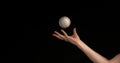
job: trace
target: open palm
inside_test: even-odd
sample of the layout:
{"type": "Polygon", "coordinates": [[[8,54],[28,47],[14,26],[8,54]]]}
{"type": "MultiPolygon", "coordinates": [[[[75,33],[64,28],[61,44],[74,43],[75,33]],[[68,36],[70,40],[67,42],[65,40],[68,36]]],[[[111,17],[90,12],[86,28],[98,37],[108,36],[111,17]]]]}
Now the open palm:
{"type": "Polygon", "coordinates": [[[76,45],[81,41],[76,31],[76,28],[74,28],[73,31],[73,35],[69,36],[68,35],[64,30],[61,30],[61,31],[63,34],[58,33],[60,32],[54,31],[53,36],[57,37],[57,38],[71,43],[75,45],[76,45]]]}

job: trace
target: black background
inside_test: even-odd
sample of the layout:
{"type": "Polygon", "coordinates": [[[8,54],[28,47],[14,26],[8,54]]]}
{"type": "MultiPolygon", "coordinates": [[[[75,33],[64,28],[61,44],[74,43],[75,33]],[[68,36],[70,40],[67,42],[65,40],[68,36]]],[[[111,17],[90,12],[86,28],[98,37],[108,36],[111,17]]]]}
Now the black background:
{"type": "MultiPolygon", "coordinates": [[[[52,36],[53,31],[58,30],[56,31],[60,31],[61,29],[58,24],[58,21],[60,17],[64,16],[68,16],[71,20],[71,26],[67,29],[64,30],[70,35],[72,34],[72,30],[75,26],[77,29],[78,34],[85,43],[94,50],[109,59],[110,59],[119,53],[120,49],[119,42],[120,42],[119,37],[120,36],[119,29],[119,22],[118,17],[115,12],[109,11],[111,10],[106,10],[105,8],[101,8],[98,6],[99,7],[87,8],[82,8],[76,7],[80,9],[74,9],[74,11],[66,10],[67,9],[59,10],[54,9],[56,10],[51,11],[52,8],[47,10],[47,11],[42,12],[41,10],[39,13],[38,9],[34,8],[33,9],[35,10],[31,11],[27,9],[28,10],[22,10],[21,12],[17,12],[16,16],[17,15],[20,15],[16,17],[17,22],[18,21],[15,25],[15,31],[12,33],[15,33],[14,42],[10,42],[8,48],[8,54],[9,62],[17,63],[20,62],[24,62],[41,63],[52,62],[59,63],[57,62],[68,63],[92,63],[87,57],[84,53],[75,46],[69,43],[59,40],[56,38],[52,36]]],[[[73,10],[74,7],[73,7],[69,9],[71,9],[73,10]]]]}

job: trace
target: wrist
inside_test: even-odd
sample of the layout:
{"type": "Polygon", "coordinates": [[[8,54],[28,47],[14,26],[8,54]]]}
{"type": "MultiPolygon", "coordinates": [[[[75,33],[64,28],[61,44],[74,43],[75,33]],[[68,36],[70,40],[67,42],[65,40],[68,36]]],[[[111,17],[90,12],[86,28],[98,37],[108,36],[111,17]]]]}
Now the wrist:
{"type": "Polygon", "coordinates": [[[78,47],[83,45],[84,44],[83,41],[78,41],[76,45],[78,47]]]}

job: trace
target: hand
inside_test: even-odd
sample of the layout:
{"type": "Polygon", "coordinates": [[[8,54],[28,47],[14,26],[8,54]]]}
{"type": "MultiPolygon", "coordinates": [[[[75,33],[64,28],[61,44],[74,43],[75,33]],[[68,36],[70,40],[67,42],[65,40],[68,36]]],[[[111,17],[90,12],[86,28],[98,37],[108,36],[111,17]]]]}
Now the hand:
{"type": "Polygon", "coordinates": [[[74,28],[73,31],[73,35],[69,36],[68,35],[64,30],[62,30],[60,31],[64,34],[63,35],[56,31],[54,31],[53,36],[54,36],[59,39],[69,42],[75,45],[76,45],[81,41],[76,31],[76,28],[74,28]]]}

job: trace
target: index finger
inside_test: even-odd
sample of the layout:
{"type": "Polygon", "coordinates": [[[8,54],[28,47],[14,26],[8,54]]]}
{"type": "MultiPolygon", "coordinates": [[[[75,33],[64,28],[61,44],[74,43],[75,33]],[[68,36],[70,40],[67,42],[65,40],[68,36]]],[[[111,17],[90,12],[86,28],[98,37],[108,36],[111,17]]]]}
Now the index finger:
{"type": "Polygon", "coordinates": [[[66,37],[69,35],[63,30],[61,30],[66,37]]]}

